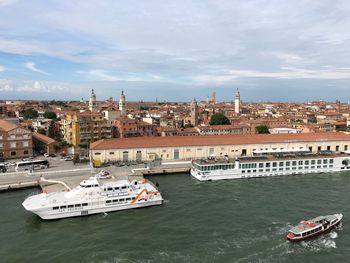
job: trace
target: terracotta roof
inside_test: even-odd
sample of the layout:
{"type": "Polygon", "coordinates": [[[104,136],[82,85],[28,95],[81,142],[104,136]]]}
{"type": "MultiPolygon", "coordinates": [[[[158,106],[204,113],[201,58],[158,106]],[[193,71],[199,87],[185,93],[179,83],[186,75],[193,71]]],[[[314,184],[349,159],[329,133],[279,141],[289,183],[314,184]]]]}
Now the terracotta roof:
{"type": "Polygon", "coordinates": [[[311,133],[289,134],[255,134],[243,135],[199,136],[192,137],[192,136],[151,137],[118,138],[114,139],[96,141],[90,145],[90,149],[94,150],[113,149],[144,148],[169,147],[194,146],[217,145],[231,145],[256,144],[286,142],[301,142],[324,141],[350,141],[350,135],[334,132],[324,133],[311,133]]]}
{"type": "Polygon", "coordinates": [[[33,138],[38,139],[36,140],[42,141],[48,144],[54,143],[57,142],[53,139],[45,135],[38,133],[33,133],[33,138]]]}
{"type": "Polygon", "coordinates": [[[0,120],[0,130],[7,132],[17,128],[19,128],[19,126],[15,124],[14,124],[11,122],[3,120],[0,120]]]}

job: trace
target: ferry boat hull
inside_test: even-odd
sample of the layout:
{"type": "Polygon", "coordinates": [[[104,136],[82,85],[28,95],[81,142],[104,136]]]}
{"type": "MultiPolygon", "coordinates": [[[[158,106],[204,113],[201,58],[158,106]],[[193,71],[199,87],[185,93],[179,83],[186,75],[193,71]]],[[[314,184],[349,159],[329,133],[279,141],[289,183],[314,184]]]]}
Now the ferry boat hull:
{"type": "Polygon", "coordinates": [[[123,206],[111,207],[105,208],[107,207],[99,208],[88,208],[77,211],[54,213],[49,209],[27,210],[35,214],[41,218],[41,219],[48,220],[62,219],[64,218],[75,217],[86,216],[96,214],[115,212],[130,209],[142,208],[151,206],[160,205],[163,203],[163,199],[159,200],[149,201],[146,202],[133,204],[128,204],[123,206]]]}

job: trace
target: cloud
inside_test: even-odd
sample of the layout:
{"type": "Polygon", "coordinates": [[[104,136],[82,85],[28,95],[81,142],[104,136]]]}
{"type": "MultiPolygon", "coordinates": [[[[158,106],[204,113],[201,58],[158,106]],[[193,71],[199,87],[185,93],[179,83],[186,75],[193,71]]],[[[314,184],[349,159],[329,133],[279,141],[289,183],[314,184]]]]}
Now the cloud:
{"type": "Polygon", "coordinates": [[[0,7],[3,6],[8,6],[13,4],[17,2],[19,0],[0,0],[0,7]]]}
{"type": "Polygon", "coordinates": [[[28,69],[35,72],[43,74],[48,75],[48,73],[44,71],[37,68],[35,63],[33,62],[28,62],[24,63],[24,66],[28,69]]]}
{"type": "Polygon", "coordinates": [[[0,65],[0,72],[4,72],[6,69],[4,66],[0,65]]]}

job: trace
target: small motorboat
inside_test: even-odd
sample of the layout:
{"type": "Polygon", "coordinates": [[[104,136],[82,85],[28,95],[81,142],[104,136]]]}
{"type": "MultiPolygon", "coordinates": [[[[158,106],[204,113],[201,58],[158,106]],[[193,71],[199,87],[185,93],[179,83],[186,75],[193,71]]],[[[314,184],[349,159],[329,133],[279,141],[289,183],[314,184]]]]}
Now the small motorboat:
{"type": "Polygon", "coordinates": [[[344,215],[340,214],[332,214],[334,215],[321,216],[308,220],[303,220],[296,226],[291,229],[290,230],[287,236],[287,239],[295,242],[305,240],[318,235],[327,231],[339,225],[344,215]]]}

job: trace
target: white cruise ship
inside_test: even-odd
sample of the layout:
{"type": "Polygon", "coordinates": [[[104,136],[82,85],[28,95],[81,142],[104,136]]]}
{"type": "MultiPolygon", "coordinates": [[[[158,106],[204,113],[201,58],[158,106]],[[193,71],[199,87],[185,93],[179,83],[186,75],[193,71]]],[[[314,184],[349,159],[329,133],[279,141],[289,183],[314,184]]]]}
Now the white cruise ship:
{"type": "Polygon", "coordinates": [[[163,199],[160,193],[154,185],[149,181],[145,179],[139,181],[135,180],[131,182],[127,180],[105,181],[100,180],[95,177],[90,178],[81,182],[79,186],[71,189],[62,182],[54,181],[64,185],[68,191],[63,192],[42,193],[28,197],[22,204],[26,210],[34,213],[43,219],[55,219],[79,216],[83,216],[92,214],[110,212],[120,210],[145,207],[149,206],[162,204],[163,199]]]}
{"type": "Polygon", "coordinates": [[[326,152],[327,151],[314,154],[308,152],[298,153],[282,153],[270,155],[246,157],[239,157],[235,159],[224,158],[218,159],[211,158],[192,161],[191,174],[192,176],[201,181],[229,179],[251,178],[290,175],[316,173],[325,173],[346,171],[350,171],[350,155],[346,153],[340,153],[326,152]]]}

